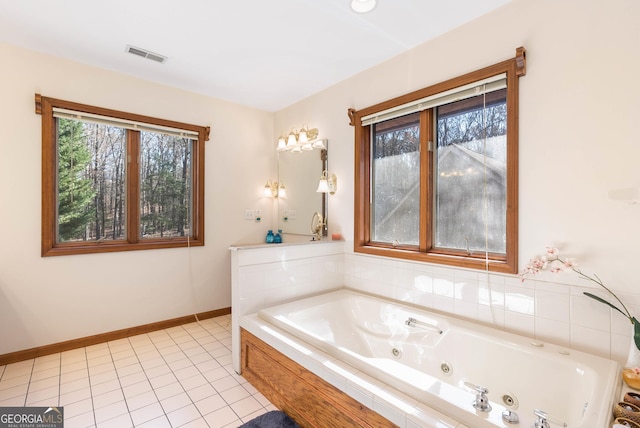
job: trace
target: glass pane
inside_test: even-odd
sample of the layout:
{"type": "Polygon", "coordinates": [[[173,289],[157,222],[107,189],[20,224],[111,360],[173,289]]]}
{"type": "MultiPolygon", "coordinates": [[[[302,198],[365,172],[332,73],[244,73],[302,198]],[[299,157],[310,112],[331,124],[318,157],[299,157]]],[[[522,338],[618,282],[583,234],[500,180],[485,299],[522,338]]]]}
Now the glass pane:
{"type": "Polygon", "coordinates": [[[126,234],[125,225],[126,202],[125,183],[125,130],[121,128],[67,119],[57,119],[57,151],[58,169],[57,192],[57,241],[97,241],[124,239],[126,234]]]}
{"type": "Polygon", "coordinates": [[[190,236],[191,232],[192,212],[192,175],[191,171],[192,159],[192,140],[151,132],[141,132],[140,163],[140,238],[165,238],[190,236]]]}
{"type": "Polygon", "coordinates": [[[506,110],[506,89],[473,98],[456,102],[437,108],[437,163],[435,205],[436,209],[435,246],[442,248],[492,252],[504,254],[506,250],[506,110]]]}
{"type": "Polygon", "coordinates": [[[420,166],[419,143],[420,139],[419,112],[372,125],[372,204],[371,235],[372,241],[410,245],[419,245],[419,228],[420,166]]]}

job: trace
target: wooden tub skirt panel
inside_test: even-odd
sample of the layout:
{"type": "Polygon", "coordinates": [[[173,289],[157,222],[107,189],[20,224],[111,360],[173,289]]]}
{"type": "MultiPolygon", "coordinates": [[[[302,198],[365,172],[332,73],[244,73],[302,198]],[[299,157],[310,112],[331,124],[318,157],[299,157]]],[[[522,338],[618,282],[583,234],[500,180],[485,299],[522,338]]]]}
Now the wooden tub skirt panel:
{"type": "Polygon", "coordinates": [[[397,427],[397,426],[287,357],[247,331],[241,328],[241,365],[242,375],[275,406],[286,413],[302,427],[324,428],[345,427],[397,427]]]}

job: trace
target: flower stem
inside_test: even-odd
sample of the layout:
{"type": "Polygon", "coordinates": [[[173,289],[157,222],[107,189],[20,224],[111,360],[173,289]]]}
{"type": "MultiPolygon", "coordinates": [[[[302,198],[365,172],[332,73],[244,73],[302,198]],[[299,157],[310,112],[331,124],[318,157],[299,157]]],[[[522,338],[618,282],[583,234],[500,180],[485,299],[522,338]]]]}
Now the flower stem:
{"type": "MultiPolygon", "coordinates": [[[[607,291],[610,295],[614,297],[619,304],[621,305],[624,310],[624,313],[629,320],[632,324],[634,323],[633,318],[629,311],[621,300],[607,287],[604,284],[596,274],[592,277],[583,273],[581,270],[573,266],[570,268],[582,278],[589,280],[597,284],[607,291]]],[[[558,257],[557,260],[564,264],[566,263],[558,257]]]]}

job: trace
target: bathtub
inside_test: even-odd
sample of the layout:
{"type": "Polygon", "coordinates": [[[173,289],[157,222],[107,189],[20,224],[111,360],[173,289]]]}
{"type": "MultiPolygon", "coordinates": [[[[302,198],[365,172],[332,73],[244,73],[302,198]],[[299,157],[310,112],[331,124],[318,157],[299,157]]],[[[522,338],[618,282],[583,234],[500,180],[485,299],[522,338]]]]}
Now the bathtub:
{"type": "Polygon", "coordinates": [[[536,408],[548,414],[551,427],[588,428],[608,427],[614,398],[620,391],[620,370],[617,362],[581,352],[572,350],[395,302],[349,290],[343,289],[260,310],[255,319],[319,349],[333,358],[344,362],[371,377],[452,419],[473,428],[516,427],[532,427],[537,418],[533,415],[536,408]],[[478,411],[473,405],[476,401],[478,387],[486,388],[491,411],[478,411]],[[515,424],[504,422],[503,412],[517,415],[519,423],[515,424]]]}

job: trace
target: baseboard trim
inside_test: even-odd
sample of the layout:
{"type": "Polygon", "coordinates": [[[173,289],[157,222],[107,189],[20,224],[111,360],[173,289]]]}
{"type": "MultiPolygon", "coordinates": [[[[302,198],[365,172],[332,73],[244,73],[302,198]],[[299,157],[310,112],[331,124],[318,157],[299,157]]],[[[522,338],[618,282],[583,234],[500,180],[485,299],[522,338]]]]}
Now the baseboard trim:
{"type": "Polygon", "coordinates": [[[34,358],[66,351],[141,334],[152,332],[201,320],[231,314],[231,307],[219,309],[181,317],[123,329],[91,336],[71,340],[57,343],[0,355],[0,366],[34,358]]]}

